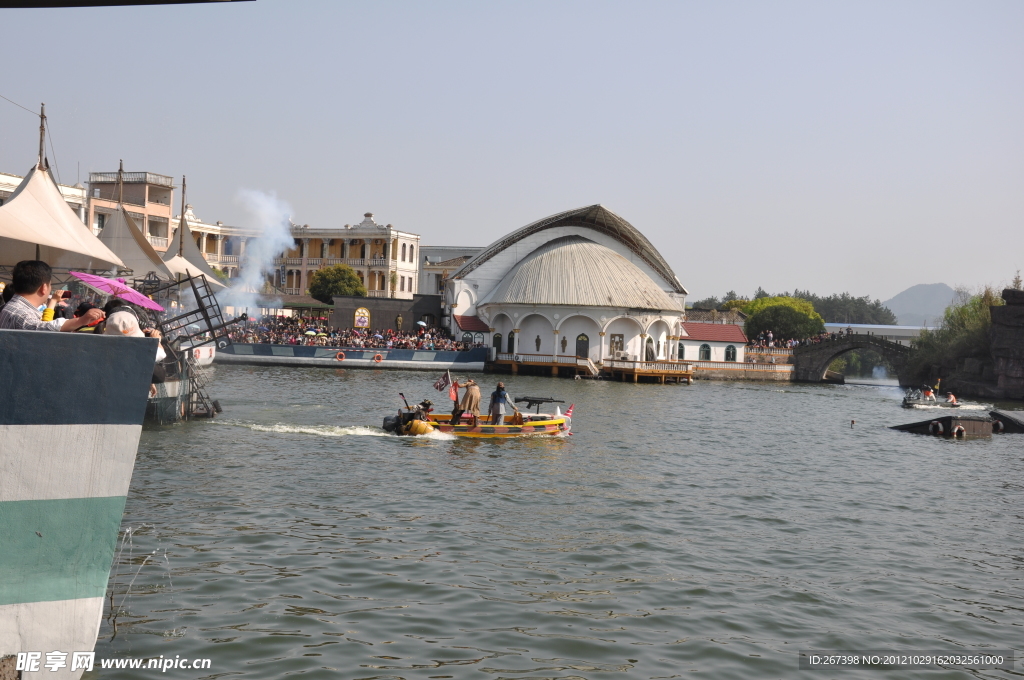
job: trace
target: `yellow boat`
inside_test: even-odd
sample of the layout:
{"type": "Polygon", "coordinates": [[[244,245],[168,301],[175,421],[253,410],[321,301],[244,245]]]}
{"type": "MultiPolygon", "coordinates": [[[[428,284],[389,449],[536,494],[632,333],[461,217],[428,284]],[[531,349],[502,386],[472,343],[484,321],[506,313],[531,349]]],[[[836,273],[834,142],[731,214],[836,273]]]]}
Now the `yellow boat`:
{"type": "Polygon", "coordinates": [[[436,431],[462,437],[489,438],[502,438],[528,436],[569,434],[571,429],[571,407],[566,414],[539,414],[539,404],[555,402],[555,399],[529,397],[518,400],[527,402],[528,406],[537,406],[537,414],[517,413],[504,416],[501,423],[491,423],[489,417],[479,417],[475,426],[471,415],[459,413],[459,419],[453,424],[452,414],[438,414],[431,411],[429,401],[414,407],[406,407],[407,412],[385,418],[383,427],[386,431],[405,436],[425,435],[436,431]]]}

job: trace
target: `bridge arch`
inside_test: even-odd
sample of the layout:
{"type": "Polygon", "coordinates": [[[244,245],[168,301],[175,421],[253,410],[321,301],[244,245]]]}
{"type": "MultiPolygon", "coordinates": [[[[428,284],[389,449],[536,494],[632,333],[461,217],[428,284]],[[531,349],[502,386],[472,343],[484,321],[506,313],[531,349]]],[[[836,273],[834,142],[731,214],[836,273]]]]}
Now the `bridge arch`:
{"type": "Polygon", "coordinates": [[[829,366],[834,359],[848,352],[859,349],[871,349],[882,355],[895,369],[901,385],[908,385],[911,377],[907,373],[906,366],[910,351],[909,346],[872,335],[853,334],[838,336],[834,339],[827,340],[814,344],[795,348],[793,356],[794,362],[794,380],[801,382],[822,382],[829,366]]]}

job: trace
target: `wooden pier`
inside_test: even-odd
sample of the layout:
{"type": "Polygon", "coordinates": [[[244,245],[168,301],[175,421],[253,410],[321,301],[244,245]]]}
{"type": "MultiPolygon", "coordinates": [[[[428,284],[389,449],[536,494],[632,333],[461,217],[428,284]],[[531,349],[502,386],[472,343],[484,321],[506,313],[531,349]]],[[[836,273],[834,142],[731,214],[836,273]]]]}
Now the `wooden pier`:
{"type": "Polygon", "coordinates": [[[597,364],[588,358],[562,355],[520,354],[497,353],[495,360],[488,363],[487,370],[498,372],[527,373],[536,375],[602,377],[631,382],[657,382],[661,384],[672,383],[678,384],[682,383],[691,384],[693,379],[691,362],[665,361],[630,361],[609,359],[597,364]]]}

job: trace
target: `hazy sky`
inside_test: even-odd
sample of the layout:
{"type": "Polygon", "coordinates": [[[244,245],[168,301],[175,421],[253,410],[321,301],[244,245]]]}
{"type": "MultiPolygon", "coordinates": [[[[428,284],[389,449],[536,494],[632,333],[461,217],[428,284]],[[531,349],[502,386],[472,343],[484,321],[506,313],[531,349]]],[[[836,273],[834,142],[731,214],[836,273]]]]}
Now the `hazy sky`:
{"type": "MultiPolygon", "coordinates": [[[[125,8],[0,10],[1,94],[33,109],[45,100],[62,181],[117,167],[188,177],[188,197],[201,219],[241,224],[247,215],[237,198],[240,188],[271,190],[294,207],[296,221],[320,228],[358,222],[367,210],[380,221],[421,234],[424,245],[484,245],[533,220],[566,209],[601,202],[636,226],[660,249],[694,299],[727,291],[810,289],[822,294],[845,291],[885,299],[915,283],[983,284],[1007,282],[1024,261],[1024,3],[1016,2],[499,2],[368,2],[259,0],[251,3],[125,8]]],[[[23,174],[34,161],[38,122],[0,99],[0,171],[23,174]]]]}

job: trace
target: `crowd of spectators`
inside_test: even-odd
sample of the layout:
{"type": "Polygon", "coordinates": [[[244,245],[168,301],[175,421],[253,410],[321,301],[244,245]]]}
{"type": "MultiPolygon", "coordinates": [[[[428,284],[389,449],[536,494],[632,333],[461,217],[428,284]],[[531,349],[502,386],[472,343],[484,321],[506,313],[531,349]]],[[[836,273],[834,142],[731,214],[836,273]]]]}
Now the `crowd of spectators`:
{"type": "Polygon", "coordinates": [[[241,343],[336,347],[343,348],[445,350],[464,351],[481,345],[455,340],[443,329],[419,326],[414,330],[339,328],[328,325],[324,319],[306,319],[294,317],[266,316],[256,320],[250,320],[234,327],[229,334],[233,342],[241,343]]]}
{"type": "Polygon", "coordinates": [[[853,333],[852,327],[847,327],[843,332],[825,332],[802,339],[791,338],[787,339],[775,338],[772,331],[761,332],[757,337],[750,341],[748,347],[755,350],[760,349],[791,349],[800,346],[807,346],[840,339],[853,333]]]}

